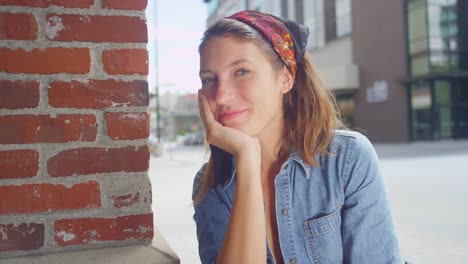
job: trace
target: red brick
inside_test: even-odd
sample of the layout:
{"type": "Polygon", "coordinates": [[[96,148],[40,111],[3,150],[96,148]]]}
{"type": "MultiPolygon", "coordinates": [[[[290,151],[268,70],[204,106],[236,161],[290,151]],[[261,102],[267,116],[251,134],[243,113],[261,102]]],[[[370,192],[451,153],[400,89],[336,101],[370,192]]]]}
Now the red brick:
{"type": "Polygon", "coordinates": [[[90,72],[91,63],[90,52],[88,48],[58,48],[34,49],[30,51],[26,51],[23,49],[14,49],[0,48],[0,71],[11,73],[47,74],[65,73],[82,74],[86,74],[90,72]]]}
{"type": "Polygon", "coordinates": [[[97,131],[96,116],[89,114],[77,114],[73,115],[58,115],[54,118],[48,115],[16,115],[0,116],[0,144],[17,144],[40,143],[63,143],[73,141],[92,142],[96,140],[97,131]]]}
{"type": "Polygon", "coordinates": [[[60,41],[107,42],[134,42],[147,43],[147,31],[146,22],[139,17],[119,16],[89,16],[69,14],[59,14],[51,13],[47,15],[47,39],[55,41],[60,41]]]}
{"type": "Polygon", "coordinates": [[[45,229],[44,224],[36,223],[22,223],[20,224],[0,224],[0,252],[11,251],[24,250],[22,251],[38,249],[44,246],[44,231],[45,229]]]}
{"type": "Polygon", "coordinates": [[[4,13],[0,13],[0,40],[36,40],[37,38],[38,25],[34,15],[30,14],[4,13]]]}
{"type": "Polygon", "coordinates": [[[112,196],[111,198],[113,202],[113,205],[118,208],[129,206],[139,202],[140,200],[140,196],[139,192],[135,192],[137,193],[131,193],[126,195],[116,196],[112,196]]]}
{"type": "Polygon", "coordinates": [[[147,50],[143,49],[122,49],[118,50],[108,50],[103,52],[103,64],[105,72],[112,75],[120,74],[127,75],[137,74],[142,75],[148,75],[148,54],[147,50]]]}
{"type": "Polygon", "coordinates": [[[149,117],[148,113],[131,113],[109,112],[105,114],[105,118],[107,126],[107,132],[110,137],[115,140],[126,140],[147,138],[149,135],[149,117]]]}
{"type": "Polygon", "coordinates": [[[9,151],[0,151],[0,179],[17,178],[24,178],[33,177],[37,175],[39,163],[39,155],[37,151],[33,150],[11,150],[9,151]]]}
{"type": "Polygon", "coordinates": [[[94,5],[94,0],[49,0],[51,6],[52,5],[61,6],[69,8],[88,8],[94,5]]]}
{"type": "Polygon", "coordinates": [[[3,5],[24,6],[37,7],[44,7],[53,6],[53,5],[66,7],[71,8],[87,8],[93,5],[94,4],[94,0],[0,0],[0,6],[3,5]]]}
{"type": "Polygon", "coordinates": [[[148,92],[148,85],[146,81],[131,81],[129,82],[113,80],[91,80],[88,82],[82,82],[74,81],[70,82],[56,81],[52,83],[48,91],[49,103],[52,107],[61,108],[99,109],[115,107],[147,106],[149,101],[148,92]]]}
{"type": "Polygon", "coordinates": [[[50,0],[0,0],[0,6],[3,5],[23,6],[38,7],[45,7],[49,6],[50,2],[50,0]]]}
{"type": "Polygon", "coordinates": [[[7,214],[30,213],[67,210],[90,208],[97,208],[101,206],[101,196],[99,184],[93,180],[88,182],[75,184],[69,188],[63,185],[57,184],[27,184],[15,186],[0,186],[0,214],[7,214]]]}
{"type": "Polygon", "coordinates": [[[14,81],[0,80],[0,109],[13,109],[34,108],[38,106],[39,102],[39,82],[21,81],[14,81]]]}
{"type": "Polygon", "coordinates": [[[147,0],[135,0],[131,1],[123,0],[103,0],[102,7],[105,8],[113,9],[130,10],[142,10],[146,9],[147,4],[147,0]]]}
{"type": "Polygon", "coordinates": [[[55,221],[54,226],[54,238],[57,245],[62,246],[88,244],[97,241],[107,241],[138,240],[151,240],[153,237],[153,216],[151,212],[150,214],[136,215],[132,215],[115,218],[92,218],[64,219],[55,221]]]}
{"type": "Polygon", "coordinates": [[[146,145],[138,147],[131,146],[119,148],[83,148],[66,150],[59,153],[48,160],[47,166],[49,175],[53,177],[57,177],[101,173],[126,172],[138,172],[147,171],[149,166],[149,152],[146,145]]]}

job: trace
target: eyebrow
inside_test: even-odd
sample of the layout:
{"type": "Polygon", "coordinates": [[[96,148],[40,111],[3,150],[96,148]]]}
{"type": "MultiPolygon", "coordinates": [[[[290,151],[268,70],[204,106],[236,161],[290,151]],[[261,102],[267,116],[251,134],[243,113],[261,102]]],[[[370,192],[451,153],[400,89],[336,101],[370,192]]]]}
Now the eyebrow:
{"type": "MultiPolygon", "coordinates": [[[[229,68],[241,63],[248,62],[250,63],[251,61],[247,59],[241,59],[237,60],[233,62],[228,66],[229,68]]],[[[213,71],[209,70],[207,70],[203,69],[205,70],[200,70],[199,74],[202,75],[200,74],[207,73],[213,73],[213,71]]]]}

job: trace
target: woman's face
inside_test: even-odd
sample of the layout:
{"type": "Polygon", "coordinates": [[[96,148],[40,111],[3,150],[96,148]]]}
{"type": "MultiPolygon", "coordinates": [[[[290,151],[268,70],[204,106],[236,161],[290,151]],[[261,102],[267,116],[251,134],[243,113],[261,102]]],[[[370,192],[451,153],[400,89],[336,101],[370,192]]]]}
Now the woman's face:
{"type": "Polygon", "coordinates": [[[201,51],[200,58],[200,76],[202,83],[202,93],[206,96],[215,119],[223,125],[240,130],[252,136],[257,136],[270,128],[276,130],[283,126],[283,115],[282,102],[283,94],[290,90],[292,86],[292,77],[285,68],[279,72],[274,69],[265,52],[252,42],[232,37],[211,37],[201,51]]]}

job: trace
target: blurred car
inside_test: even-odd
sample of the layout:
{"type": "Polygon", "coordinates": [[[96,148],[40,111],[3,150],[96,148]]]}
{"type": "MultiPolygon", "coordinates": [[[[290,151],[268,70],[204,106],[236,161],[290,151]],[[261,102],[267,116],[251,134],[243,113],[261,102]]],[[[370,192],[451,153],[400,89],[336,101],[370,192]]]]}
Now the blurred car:
{"type": "Polygon", "coordinates": [[[204,139],[205,139],[204,135],[201,133],[189,133],[185,135],[183,142],[184,145],[200,145],[204,143],[204,139]]]}

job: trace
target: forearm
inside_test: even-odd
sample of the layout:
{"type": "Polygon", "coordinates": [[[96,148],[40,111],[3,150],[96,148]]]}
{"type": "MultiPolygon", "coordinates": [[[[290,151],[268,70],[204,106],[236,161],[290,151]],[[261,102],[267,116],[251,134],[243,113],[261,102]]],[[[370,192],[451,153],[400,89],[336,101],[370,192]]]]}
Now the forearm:
{"type": "Polygon", "coordinates": [[[264,263],[266,259],[266,232],[263,199],[260,176],[260,161],[248,156],[241,156],[237,161],[237,179],[235,195],[232,208],[230,220],[222,247],[217,258],[217,263],[264,263]]]}

